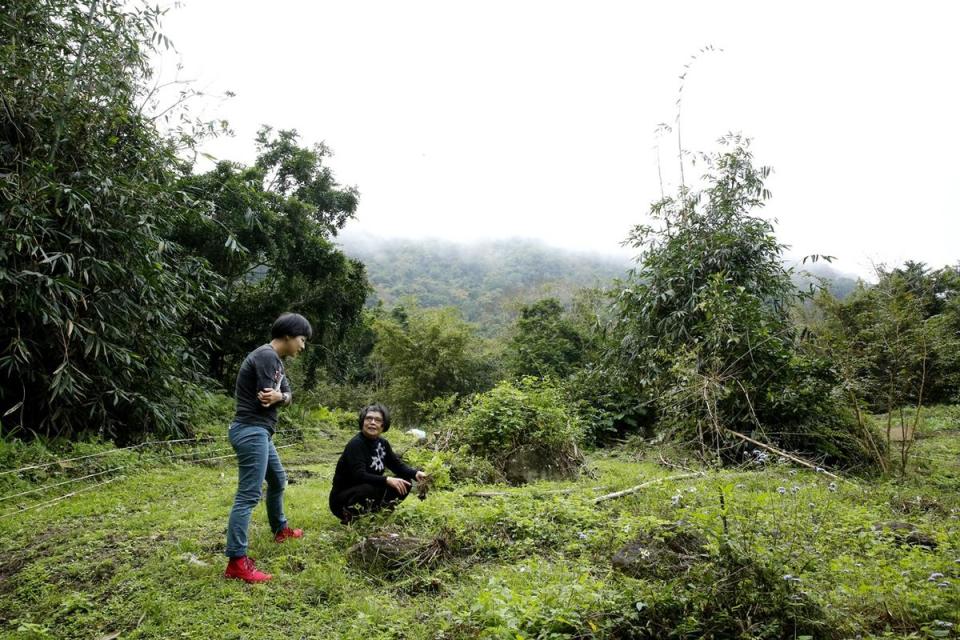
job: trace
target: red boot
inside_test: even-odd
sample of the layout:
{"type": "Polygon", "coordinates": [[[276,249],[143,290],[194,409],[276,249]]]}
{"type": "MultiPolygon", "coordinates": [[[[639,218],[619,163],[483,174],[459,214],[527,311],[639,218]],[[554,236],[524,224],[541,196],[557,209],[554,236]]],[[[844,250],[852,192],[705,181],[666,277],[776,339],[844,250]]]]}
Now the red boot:
{"type": "Polygon", "coordinates": [[[289,526],[285,527],[275,535],[275,543],[283,543],[288,538],[303,538],[303,529],[291,529],[289,526]]]}
{"type": "Polygon", "coordinates": [[[260,571],[256,569],[253,559],[243,555],[243,557],[231,558],[225,571],[224,576],[227,578],[239,579],[249,583],[256,583],[268,581],[272,579],[272,575],[260,571]]]}

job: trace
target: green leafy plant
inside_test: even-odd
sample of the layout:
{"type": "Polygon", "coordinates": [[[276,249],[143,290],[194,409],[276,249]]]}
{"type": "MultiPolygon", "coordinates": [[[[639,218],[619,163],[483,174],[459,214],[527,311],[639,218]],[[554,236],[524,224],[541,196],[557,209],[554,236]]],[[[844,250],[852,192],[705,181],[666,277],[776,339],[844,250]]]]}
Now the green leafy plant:
{"type": "MultiPolygon", "coordinates": [[[[770,196],[763,183],[771,169],[754,165],[748,141],[736,135],[720,140],[729,150],[700,158],[706,167],[705,187],[698,191],[682,188],[676,198],[668,197],[652,205],[651,215],[660,225],[637,225],[626,243],[641,251],[638,267],[615,293],[615,334],[619,339],[606,358],[621,366],[654,407],[660,429],[695,439],[703,455],[722,459],[740,450],[729,431],[752,432],[772,441],[814,454],[828,452],[810,447],[830,439],[830,431],[811,438],[784,439],[774,433],[805,432],[812,437],[824,419],[835,425],[842,416],[829,391],[835,382],[832,372],[798,349],[799,332],[788,312],[799,296],[781,256],[785,247],[777,242],[771,222],[755,213],[770,196]],[[810,388],[812,393],[790,394],[790,389],[810,388]]],[[[862,447],[850,449],[851,439],[831,441],[828,454],[836,461],[861,461],[862,447]]]]}
{"type": "Polygon", "coordinates": [[[874,286],[861,285],[842,301],[824,293],[815,300],[821,316],[811,323],[815,346],[835,362],[842,379],[846,396],[864,431],[870,432],[865,415],[866,411],[883,412],[887,415],[881,430],[886,434],[882,441],[874,443],[874,454],[886,468],[883,453],[896,449],[898,469],[905,473],[924,404],[955,395],[956,375],[956,353],[958,349],[957,270],[949,268],[930,273],[919,263],[908,262],[904,267],[890,271],[878,270],[879,282],[874,286]],[[904,406],[914,406],[913,420],[907,421],[904,406]]]}
{"type": "Polygon", "coordinates": [[[342,380],[345,337],[363,343],[363,305],[369,289],[363,264],[344,255],[331,239],[355,213],[359,198],[356,188],[339,186],[326,160],[332,153],[325,145],[301,146],[297,131],[262,128],[256,138],[258,157],[253,167],[224,161],[207,173],[184,177],[179,188],[202,206],[180,220],[172,238],[195,255],[204,257],[223,280],[222,330],[211,335],[201,326],[191,326],[190,340],[205,345],[209,374],[230,389],[243,356],[268,338],[269,323],[283,311],[297,311],[311,320],[315,332],[301,365],[304,385],[314,386],[323,367],[342,380]]]}
{"type": "Polygon", "coordinates": [[[220,279],[205,262],[170,240],[172,229],[198,205],[177,188],[186,166],[177,156],[178,144],[190,144],[190,136],[162,135],[144,106],[149,102],[150,58],[159,44],[167,42],[157,27],[161,11],[152,7],[134,8],[118,0],[104,0],[81,6],[64,0],[6,1],[0,16],[0,233],[0,412],[5,432],[73,436],[86,432],[124,440],[149,432],[183,433],[186,401],[204,369],[197,362],[197,348],[184,333],[189,324],[203,334],[219,329],[220,279]]]}
{"type": "Polygon", "coordinates": [[[423,409],[434,399],[454,394],[465,395],[488,387],[494,370],[494,362],[471,325],[463,321],[458,311],[452,308],[428,309],[397,307],[390,315],[381,317],[374,323],[377,339],[372,356],[375,366],[379,366],[386,385],[386,395],[399,420],[409,424],[418,423],[424,416],[423,409]]]}
{"type": "Polygon", "coordinates": [[[507,368],[513,375],[522,376],[527,375],[543,377],[563,378],[569,375],[579,366],[584,354],[584,340],[573,323],[564,316],[564,308],[557,298],[545,298],[534,303],[522,306],[515,324],[507,356],[507,368]]]}
{"type": "Polygon", "coordinates": [[[531,377],[526,377],[515,383],[503,381],[489,391],[477,396],[455,426],[458,441],[468,445],[473,452],[489,460],[500,469],[504,469],[509,459],[520,451],[528,453],[530,457],[548,460],[562,468],[576,468],[582,461],[582,456],[578,449],[583,437],[582,425],[576,412],[567,405],[561,392],[548,381],[540,381],[531,377]]]}

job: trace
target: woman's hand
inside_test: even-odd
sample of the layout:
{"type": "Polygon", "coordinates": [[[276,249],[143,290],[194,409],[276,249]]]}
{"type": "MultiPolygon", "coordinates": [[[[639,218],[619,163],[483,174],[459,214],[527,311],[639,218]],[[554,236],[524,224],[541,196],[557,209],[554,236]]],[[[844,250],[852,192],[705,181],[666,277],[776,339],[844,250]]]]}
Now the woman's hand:
{"type": "Polygon", "coordinates": [[[427,479],[427,475],[422,471],[417,471],[415,477],[415,478],[417,482],[422,482],[426,480],[427,479]]]}
{"type": "Polygon", "coordinates": [[[406,495],[411,485],[410,482],[401,478],[393,477],[388,477],[386,480],[388,485],[396,491],[400,496],[406,495]]]}

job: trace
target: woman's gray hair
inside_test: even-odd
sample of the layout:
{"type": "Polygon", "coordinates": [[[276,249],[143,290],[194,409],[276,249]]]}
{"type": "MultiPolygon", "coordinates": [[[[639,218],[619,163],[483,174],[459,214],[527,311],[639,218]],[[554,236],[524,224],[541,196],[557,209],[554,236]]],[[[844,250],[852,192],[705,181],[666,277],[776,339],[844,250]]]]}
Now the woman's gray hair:
{"type": "Polygon", "coordinates": [[[379,403],[375,403],[364,407],[360,410],[358,422],[359,428],[362,431],[364,421],[368,413],[373,412],[377,412],[381,414],[383,418],[383,432],[385,432],[389,429],[390,423],[390,413],[386,406],[379,403]]]}

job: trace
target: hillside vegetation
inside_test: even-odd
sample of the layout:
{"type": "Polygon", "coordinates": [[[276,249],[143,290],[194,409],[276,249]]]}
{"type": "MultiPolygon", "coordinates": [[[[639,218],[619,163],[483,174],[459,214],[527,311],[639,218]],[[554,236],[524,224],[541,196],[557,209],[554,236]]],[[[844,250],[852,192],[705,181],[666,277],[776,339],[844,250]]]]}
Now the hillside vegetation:
{"type": "MultiPolygon", "coordinates": [[[[520,488],[461,481],[432,489],[423,502],[410,497],[396,512],[341,525],[326,509],[332,467],[354,421],[319,408],[302,414],[296,431],[288,420],[276,439],[292,480],[287,492],[287,515],[307,532],[303,540],[274,544],[260,507],[253,520],[251,555],[276,578],[263,586],[223,580],[223,530],[236,479],[232,459],[189,462],[222,455],[223,439],[189,447],[183,445],[116,454],[58,465],[44,475],[44,481],[121,466],[110,484],[84,487],[79,495],[44,507],[45,494],[7,500],[0,521],[0,633],[11,638],[103,639],[316,637],[370,639],[504,638],[750,638],[955,637],[960,618],[960,463],[955,406],[927,412],[919,434],[917,472],[904,481],[887,482],[839,479],[752,452],[741,465],[721,470],[704,467],[673,447],[642,442],[590,455],[586,472],[577,480],[534,483],[520,488]],[[379,559],[362,554],[362,543],[413,538],[412,547],[389,547],[379,559]],[[631,495],[594,504],[596,497],[643,483],[652,483],[631,495]]],[[[410,462],[429,466],[440,453],[391,431],[391,439],[410,462]]],[[[218,438],[227,415],[213,413],[196,430],[218,438]]],[[[3,495],[23,487],[2,476],[3,495]]]]}
{"type": "Polygon", "coordinates": [[[388,306],[399,304],[406,298],[413,298],[422,307],[455,307],[485,335],[492,336],[504,331],[516,316],[520,305],[546,297],[556,297],[568,305],[577,289],[609,286],[615,278],[623,277],[631,265],[629,260],[586,253],[578,253],[548,246],[537,241],[520,239],[482,242],[467,245],[438,240],[383,239],[347,233],[339,238],[345,253],[364,262],[375,293],[372,299],[388,306]]]}
{"type": "MultiPolygon", "coordinates": [[[[764,214],[771,168],[755,161],[749,137],[728,133],[707,153],[678,149],[690,179],[656,202],[625,238],[635,263],[571,254],[522,240],[473,247],[377,239],[363,246],[339,235],[358,211],[360,188],[338,184],[324,143],[304,143],[295,130],[259,129],[253,163],[223,161],[202,173],[194,163],[203,139],[228,130],[226,122],[201,122],[190,115],[188,85],[166,106],[149,61],[168,41],[158,28],[163,9],[116,0],[8,0],[0,16],[0,636],[15,638],[543,638],[761,638],[956,637],[960,616],[960,267],[911,262],[877,271],[876,283],[846,282],[846,293],[807,286],[764,214]],[[274,544],[259,508],[253,520],[251,552],[275,579],[259,586],[224,579],[224,532],[238,478],[225,427],[249,396],[281,406],[276,442],[290,479],[285,510],[307,537],[274,544]],[[357,427],[357,409],[372,402],[385,403],[366,422],[369,437],[393,415],[389,439],[415,468],[418,494],[393,512],[337,520],[326,509],[334,464],[357,427]],[[247,353],[270,339],[276,356],[255,391],[233,383],[247,353]]],[[[383,471],[385,449],[369,441],[371,473],[383,471]]],[[[240,550],[232,560],[242,579],[259,580],[240,550]]],[[[240,495],[256,503],[256,475],[240,495]]],[[[253,425],[237,437],[266,438],[253,425]]]]}
{"type": "MultiPolygon", "coordinates": [[[[609,288],[615,279],[623,278],[635,263],[627,258],[566,250],[529,239],[493,240],[466,244],[436,239],[389,239],[353,232],[348,228],[337,239],[347,255],[364,263],[374,292],[369,299],[370,304],[382,303],[390,307],[412,298],[422,307],[455,307],[467,321],[475,324],[483,335],[492,336],[504,331],[516,317],[520,306],[547,297],[555,297],[568,306],[579,289],[609,288]]],[[[857,278],[839,271],[824,263],[797,265],[794,283],[800,290],[825,282],[829,290],[841,300],[856,287],[857,278]]]]}

